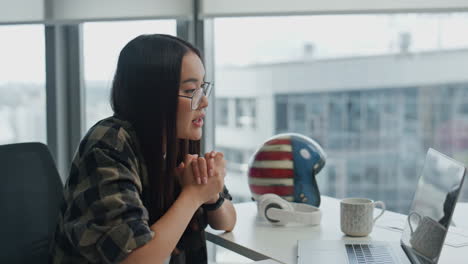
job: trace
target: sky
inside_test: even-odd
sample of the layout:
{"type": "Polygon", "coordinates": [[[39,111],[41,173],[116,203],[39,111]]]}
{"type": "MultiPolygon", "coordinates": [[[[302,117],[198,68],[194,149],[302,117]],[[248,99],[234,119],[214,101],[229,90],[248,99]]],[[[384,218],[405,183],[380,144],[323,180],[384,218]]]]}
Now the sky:
{"type": "MultiPolygon", "coordinates": [[[[304,45],[313,46],[312,57],[317,58],[330,58],[354,56],[367,56],[399,52],[399,35],[406,32],[411,36],[410,52],[418,52],[432,50],[461,48],[468,47],[468,13],[449,14],[337,15],[282,17],[221,18],[215,19],[215,57],[217,65],[243,65],[255,63],[269,63],[300,59],[304,54],[304,45]]],[[[175,20],[149,21],[97,22],[83,24],[84,65],[85,80],[110,80],[114,73],[119,52],[127,42],[138,35],[146,33],[157,33],[176,34],[176,25],[175,20]]],[[[42,25],[14,25],[12,26],[0,26],[0,84],[8,82],[45,82],[44,29],[42,25]]]]}
{"type": "Polygon", "coordinates": [[[411,34],[411,43],[410,50],[414,52],[431,50],[459,48],[468,46],[468,17],[468,13],[463,14],[441,15],[419,15],[415,14],[381,15],[337,15],[265,18],[261,17],[253,18],[231,18],[217,19],[215,26],[215,55],[218,60],[218,64],[244,64],[283,61],[302,58],[305,44],[308,43],[314,46],[314,58],[325,58],[384,54],[397,52],[399,48],[399,37],[401,33],[407,32],[411,34]]]}

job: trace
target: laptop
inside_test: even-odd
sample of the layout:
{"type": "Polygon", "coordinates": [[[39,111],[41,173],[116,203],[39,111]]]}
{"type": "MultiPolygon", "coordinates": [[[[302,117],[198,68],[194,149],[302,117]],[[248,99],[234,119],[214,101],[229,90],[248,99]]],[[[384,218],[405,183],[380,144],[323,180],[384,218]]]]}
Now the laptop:
{"type": "Polygon", "coordinates": [[[298,264],[312,263],[317,264],[324,263],[328,264],[339,263],[357,264],[366,263],[389,263],[437,264],[444,242],[465,176],[466,170],[464,165],[433,149],[428,149],[422,172],[419,178],[412,204],[399,243],[380,241],[322,240],[298,240],[298,264]]]}

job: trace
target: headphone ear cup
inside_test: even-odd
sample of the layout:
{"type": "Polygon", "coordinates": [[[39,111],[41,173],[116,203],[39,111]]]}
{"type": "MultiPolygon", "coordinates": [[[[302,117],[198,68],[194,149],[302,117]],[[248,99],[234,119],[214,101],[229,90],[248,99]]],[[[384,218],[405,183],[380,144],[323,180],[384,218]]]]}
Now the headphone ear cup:
{"type": "Polygon", "coordinates": [[[264,194],[258,197],[257,202],[257,206],[258,212],[261,216],[265,216],[261,213],[265,211],[265,203],[267,200],[271,200],[276,198],[277,196],[276,194],[268,193],[266,194],[264,194]]]}
{"type": "Polygon", "coordinates": [[[273,208],[275,208],[284,211],[285,213],[294,211],[293,207],[290,203],[283,199],[279,196],[275,194],[266,194],[259,197],[258,212],[261,216],[263,218],[275,225],[285,225],[288,221],[284,218],[281,217],[277,218],[272,217],[268,215],[268,211],[273,208]]]}

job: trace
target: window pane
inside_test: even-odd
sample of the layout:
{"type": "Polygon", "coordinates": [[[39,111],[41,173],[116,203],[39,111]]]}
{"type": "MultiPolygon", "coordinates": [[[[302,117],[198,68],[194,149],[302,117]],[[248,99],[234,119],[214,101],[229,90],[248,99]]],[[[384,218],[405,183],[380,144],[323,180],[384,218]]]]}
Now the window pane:
{"type": "Polygon", "coordinates": [[[255,99],[249,98],[248,99],[242,98],[237,98],[235,99],[236,105],[236,126],[242,128],[249,128],[247,127],[255,128],[256,124],[255,117],[255,107],[256,107],[255,103],[255,99]]]}
{"type": "Polygon", "coordinates": [[[142,34],[153,34],[158,33],[176,35],[176,20],[151,20],[149,21],[102,22],[85,23],[83,27],[84,51],[85,90],[86,120],[86,129],[90,128],[94,123],[101,119],[112,115],[112,110],[110,106],[110,92],[112,79],[116,69],[118,57],[121,50],[130,40],[142,34]]]}
{"type": "Polygon", "coordinates": [[[287,119],[288,112],[287,103],[283,102],[277,102],[276,105],[276,131],[278,131],[282,132],[286,131],[288,127],[288,122],[287,124],[288,118],[287,119]]]}
{"type": "Polygon", "coordinates": [[[13,26],[0,26],[0,137],[0,144],[4,144],[31,141],[37,141],[46,143],[46,108],[45,85],[45,48],[44,27],[41,25],[15,25],[13,26]]]}
{"type": "Polygon", "coordinates": [[[216,108],[216,125],[220,126],[224,126],[228,125],[229,121],[229,110],[228,99],[218,98],[217,97],[216,108]]]}
{"type": "MultiPolygon", "coordinates": [[[[250,191],[247,186],[247,163],[251,155],[261,143],[273,135],[285,132],[301,133],[314,139],[322,145],[328,155],[327,164],[317,178],[322,194],[338,197],[363,196],[387,202],[389,210],[404,212],[408,209],[427,148],[432,147],[463,162],[468,162],[468,78],[466,72],[468,65],[468,35],[464,33],[468,27],[468,13],[453,13],[437,14],[418,14],[336,15],[285,17],[215,18],[215,55],[217,95],[225,100],[235,100],[235,122],[215,129],[217,149],[244,153],[244,164],[238,164],[237,170],[230,169],[226,181],[236,201],[250,200],[250,191]],[[238,98],[255,104],[257,122],[255,127],[241,125],[241,117],[246,116],[246,104],[238,98]]],[[[227,155],[228,162],[239,161],[234,155],[227,155]]]]}

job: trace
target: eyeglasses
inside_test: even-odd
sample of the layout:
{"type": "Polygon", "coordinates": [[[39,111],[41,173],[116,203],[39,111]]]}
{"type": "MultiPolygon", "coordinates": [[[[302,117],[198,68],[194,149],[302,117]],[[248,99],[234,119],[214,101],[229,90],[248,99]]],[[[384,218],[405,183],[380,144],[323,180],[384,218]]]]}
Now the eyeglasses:
{"type": "Polygon", "coordinates": [[[209,97],[210,94],[212,89],[213,84],[209,82],[204,82],[201,86],[194,91],[191,96],[178,95],[180,96],[178,97],[182,97],[191,99],[191,109],[194,110],[198,109],[199,106],[202,100],[203,95],[207,97],[209,97]]]}

